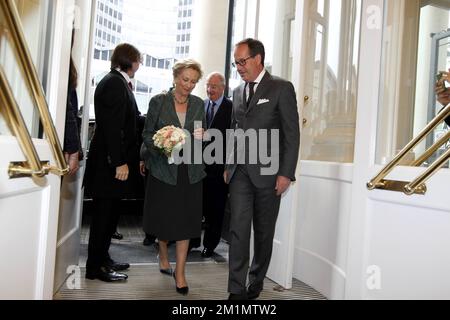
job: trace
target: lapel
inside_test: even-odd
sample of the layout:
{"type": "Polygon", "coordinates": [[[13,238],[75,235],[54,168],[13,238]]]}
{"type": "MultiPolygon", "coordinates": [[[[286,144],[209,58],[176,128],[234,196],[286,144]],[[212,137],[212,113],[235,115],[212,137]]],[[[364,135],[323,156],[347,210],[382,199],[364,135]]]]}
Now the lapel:
{"type": "MultiPolygon", "coordinates": [[[[195,104],[194,104],[192,99],[192,95],[189,95],[189,99],[187,108],[187,112],[186,117],[184,129],[188,128],[188,124],[190,125],[194,120],[196,112],[195,108],[195,104]]],[[[178,117],[177,118],[178,120],[178,117]]]]}
{"type": "Polygon", "coordinates": [[[236,89],[237,91],[237,98],[234,94],[234,99],[236,99],[236,104],[233,100],[233,106],[234,112],[236,115],[240,113],[240,112],[244,113],[246,112],[246,106],[244,98],[245,88],[245,83],[243,83],[236,89]],[[240,110],[242,111],[239,112],[239,109],[240,110]]]}
{"type": "Polygon", "coordinates": [[[221,115],[223,112],[223,105],[225,101],[225,98],[224,98],[220,106],[219,106],[217,111],[214,117],[210,127],[214,127],[214,126],[220,119],[221,115]]]}
{"type": "Polygon", "coordinates": [[[269,85],[270,81],[272,78],[268,71],[266,71],[266,72],[260,83],[259,83],[256,91],[251,101],[250,102],[248,109],[246,110],[246,114],[248,114],[251,110],[253,108],[257,105],[258,102],[262,97],[266,90],[266,89],[269,85]]]}
{"type": "Polygon", "coordinates": [[[140,114],[134,95],[129,86],[126,80],[122,74],[116,70],[115,71],[114,69],[109,72],[114,76],[119,78],[122,80],[125,87],[126,88],[129,102],[129,104],[136,114],[140,114]]]}
{"type": "MultiPolygon", "coordinates": [[[[224,97],[220,106],[216,106],[217,110],[217,111],[209,128],[214,128],[214,126],[220,119],[221,118],[224,111],[224,106],[223,106],[225,103],[225,97],[224,97]]],[[[207,111],[210,103],[212,103],[212,101],[208,99],[208,106],[206,110],[205,111],[205,116],[207,116],[207,111]]]]}
{"type": "Polygon", "coordinates": [[[132,92],[126,80],[123,75],[119,72],[117,70],[113,69],[112,71],[111,69],[111,73],[117,76],[123,81],[124,85],[127,89],[128,92],[131,93],[132,93],[132,92]]]}
{"type": "MultiPolygon", "coordinates": [[[[180,121],[176,112],[175,103],[172,91],[169,91],[166,96],[167,97],[169,98],[168,105],[169,114],[174,122],[174,123],[178,128],[182,128],[181,125],[180,121]]],[[[187,122],[187,115],[186,118],[185,125],[187,122]]],[[[189,109],[189,104],[188,106],[188,111],[189,109]]]]}

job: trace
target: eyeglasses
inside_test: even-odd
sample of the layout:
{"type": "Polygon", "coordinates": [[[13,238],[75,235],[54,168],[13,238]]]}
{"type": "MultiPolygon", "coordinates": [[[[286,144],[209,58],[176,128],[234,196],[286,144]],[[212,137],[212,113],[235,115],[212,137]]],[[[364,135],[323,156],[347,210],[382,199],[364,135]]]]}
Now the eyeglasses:
{"type": "Polygon", "coordinates": [[[245,66],[247,62],[247,60],[248,60],[255,57],[256,56],[250,56],[244,59],[242,59],[238,61],[233,62],[232,65],[232,66],[236,68],[238,66],[245,66]]]}

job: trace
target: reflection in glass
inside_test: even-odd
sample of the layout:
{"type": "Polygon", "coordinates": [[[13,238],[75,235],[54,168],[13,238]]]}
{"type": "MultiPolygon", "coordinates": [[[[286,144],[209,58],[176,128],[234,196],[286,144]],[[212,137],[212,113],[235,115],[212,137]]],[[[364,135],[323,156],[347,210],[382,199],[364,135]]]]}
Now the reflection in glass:
{"type": "Polygon", "coordinates": [[[311,0],[309,14],[310,33],[307,42],[309,46],[307,50],[308,55],[305,66],[305,92],[309,99],[305,103],[303,113],[305,123],[302,132],[302,147],[301,154],[302,160],[311,160],[348,163],[353,162],[356,115],[356,104],[357,70],[361,1],[357,0],[348,1],[334,0],[315,1],[311,0]]]}
{"type": "MultiPolygon", "coordinates": [[[[445,8],[441,2],[435,1],[430,1],[423,5],[414,1],[400,1],[388,0],[386,4],[386,9],[384,25],[382,81],[382,89],[380,94],[376,162],[380,164],[386,164],[423,129],[436,115],[443,107],[436,100],[434,89],[437,71],[446,71],[450,66],[450,49],[449,44],[450,34],[447,30],[450,26],[450,7],[445,8]]],[[[411,152],[402,164],[409,165],[448,130],[446,124],[442,124],[433,132],[418,146],[411,152]]],[[[423,165],[427,166],[432,163],[436,157],[444,152],[444,146],[423,165]]]]}
{"type": "MultiPolygon", "coordinates": [[[[39,117],[26,86],[24,77],[20,71],[19,65],[14,53],[11,40],[8,35],[5,23],[5,18],[0,11],[0,64],[4,70],[5,74],[14,94],[16,100],[20,108],[23,117],[27,126],[28,131],[33,138],[37,138],[39,133],[39,117]]],[[[42,13],[44,6],[44,1],[28,1],[21,4],[19,12],[26,40],[35,65],[36,65],[40,58],[40,54],[42,47],[44,35],[39,34],[41,24],[43,24],[42,13]]],[[[0,124],[0,135],[9,135],[11,134],[5,126],[4,118],[0,124]]]]}

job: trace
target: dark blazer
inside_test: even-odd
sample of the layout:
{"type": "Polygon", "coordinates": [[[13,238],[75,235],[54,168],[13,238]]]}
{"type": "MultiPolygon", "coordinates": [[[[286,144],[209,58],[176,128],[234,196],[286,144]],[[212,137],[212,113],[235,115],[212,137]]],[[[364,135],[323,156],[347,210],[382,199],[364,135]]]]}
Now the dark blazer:
{"type": "Polygon", "coordinates": [[[96,124],[95,132],[91,141],[84,180],[87,194],[92,197],[113,198],[125,198],[134,196],[139,162],[139,146],[137,142],[137,129],[136,125],[138,110],[134,96],[125,79],[118,71],[113,70],[101,80],[96,89],[94,97],[96,124]],[[124,182],[115,179],[116,167],[128,164],[130,172],[128,180],[124,182]]]}
{"type": "Polygon", "coordinates": [[[68,88],[68,92],[66,110],[65,126],[64,143],[63,151],[72,154],[76,152],[80,152],[82,148],[81,147],[80,133],[78,125],[78,100],[77,96],[76,89],[72,88],[68,88]]]}
{"type": "MultiPolygon", "coordinates": [[[[173,125],[180,128],[181,124],[177,115],[172,91],[154,96],[150,101],[145,123],[143,134],[143,141],[145,147],[142,153],[145,158],[146,167],[151,175],[161,181],[171,185],[176,185],[178,176],[178,166],[174,164],[169,165],[167,157],[159,150],[154,146],[153,139],[154,134],[160,129],[169,125],[173,125]]],[[[195,142],[201,144],[201,141],[194,141],[193,137],[194,125],[194,121],[201,121],[204,129],[206,126],[204,104],[202,99],[191,94],[189,97],[185,124],[184,129],[191,133],[191,141],[193,146],[195,142]]],[[[188,164],[188,174],[190,183],[193,184],[199,182],[206,176],[203,164],[188,164]]]]}
{"type": "MultiPolygon", "coordinates": [[[[216,164],[206,165],[205,169],[208,176],[214,176],[223,177],[224,169],[224,165],[226,157],[226,145],[225,141],[226,135],[226,130],[231,128],[232,103],[230,99],[224,97],[222,102],[218,109],[215,115],[212,123],[209,129],[218,129],[222,134],[223,139],[224,137],[223,152],[224,157],[221,164],[216,164]]],[[[205,144],[205,148],[209,144],[214,142],[214,139],[210,142],[205,144]]],[[[209,101],[208,98],[205,103],[209,101]]]]}
{"type": "MultiPolygon", "coordinates": [[[[261,168],[270,167],[270,165],[264,165],[259,162],[256,164],[246,164],[246,169],[253,184],[259,188],[263,188],[275,186],[277,176],[285,176],[295,182],[295,171],[298,159],[300,139],[299,122],[299,117],[297,109],[296,95],[293,85],[289,82],[280,78],[271,76],[267,71],[257,88],[248,108],[244,99],[244,95],[245,83],[234,90],[233,95],[233,103],[232,128],[245,130],[252,129],[265,129],[269,130],[274,129],[279,129],[279,153],[276,158],[279,160],[279,168],[276,174],[272,175],[261,175],[261,168]]],[[[236,160],[234,164],[229,163],[237,151],[242,153],[244,151],[234,149],[232,154],[227,155],[227,162],[226,169],[228,172],[228,181],[229,183],[237,166],[236,160]]],[[[267,150],[272,150],[270,136],[267,140],[267,150]]],[[[246,148],[246,154],[248,157],[248,148],[246,148]]]]}

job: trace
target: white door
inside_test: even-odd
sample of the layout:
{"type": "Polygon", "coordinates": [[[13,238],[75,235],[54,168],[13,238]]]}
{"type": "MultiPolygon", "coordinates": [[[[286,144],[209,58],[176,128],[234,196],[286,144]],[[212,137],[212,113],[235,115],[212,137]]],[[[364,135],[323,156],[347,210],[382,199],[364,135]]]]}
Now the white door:
{"type": "MultiPolygon", "coordinates": [[[[271,262],[267,273],[267,277],[275,282],[285,289],[290,289],[292,286],[292,279],[296,216],[298,200],[295,196],[297,192],[297,185],[295,182],[282,197],[274,238],[271,262]]],[[[295,20],[296,0],[274,2],[270,1],[262,2],[260,8],[263,12],[271,8],[274,14],[272,17],[273,21],[275,38],[273,43],[267,41],[266,46],[266,50],[270,51],[269,47],[275,47],[271,65],[271,73],[293,82],[295,86],[298,79],[292,77],[292,65],[293,57],[296,56],[293,39],[293,35],[297,34],[299,30],[295,20]]],[[[263,40],[268,35],[262,34],[263,27],[258,38],[263,40]]]]}
{"type": "Polygon", "coordinates": [[[79,285],[78,276],[80,275],[78,266],[80,247],[81,224],[83,201],[82,184],[86,160],[86,149],[89,115],[89,108],[91,96],[90,87],[89,71],[92,52],[92,30],[95,20],[95,1],[87,0],[76,0],[73,6],[67,4],[66,14],[70,16],[72,11],[74,20],[74,38],[72,52],[72,57],[78,73],[78,80],[77,95],[79,104],[78,108],[83,107],[82,119],[80,128],[82,145],[84,153],[84,160],[80,162],[80,169],[75,176],[63,178],[61,186],[61,198],[59,212],[58,235],[54,290],[56,292],[63,284],[74,290],[79,285]],[[69,281],[64,281],[70,276],[69,281]]]}
{"type": "Polygon", "coordinates": [[[296,18],[302,19],[302,30],[298,33],[300,52],[297,64],[299,101],[302,112],[302,127],[299,175],[298,185],[294,195],[298,202],[296,214],[295,241],[293,276],[313,287],[330,299],[343,299],[345,292],[346,267],[349,220],[351,200],[356,113],[356,88],[359,71],[358,66],[359,31],[361,4],[361,0],[306,0],[298,2],[296,18]]]}
{"type": "MultiPolygon", "coordinates": [[[[56,244],[58,227],[58,215],[61,177],[51,173],[43,177],[30,177],[10,178],[8,174],[11,162],[22,162],[27,160],[10,126],[12,120],[6,116],[7,105],[2,103],[2,116],[0,122],[0,212],[0,253],[1,257],[0,272],[0,299],[51,299],[53,295],[56,244]]],[[[47,120],[53,118],[57,133],[63,132],[65,111],[66,102],[68,58],[71,43],[63,41],[68,32],[61,32],[64,28],[64,9],[65,1],[16,1],[4,0],[1,5],[0,30],[0,65],[7,77],[2,83],[8,83],[12,90],[13,96],[25,121],[27,131],[32,137],[37,154],[42,161],[49,161],[52,166],[58,164],[62,168],[66,166],[60,154],[55,158],[55,153],[47,140],[41,137],[39,122],[39,115],[25,83],[30,79],[30,74],[24,75],[20,70],[17,56],[13,49],[13,29],[6,19],[8,8],[17,4],[19,16],[15,21],[21,21],[27,45],[38,74],[36,92],[39,92],[39,81],[45,88],[45,92],[52,117],[41,121],[47,138],[51,138],[50,132],[53,125],[47,120]],[[53,32],[59,28],[60,32],[53,32]]],[[[31,68],[25,67],[26,72],[31,72],[31,68]]]]}
{"type": "MultiPolygon", "coordinates": [[[[358,112],[358,117],[353,186],[353,202],[351,210],[346,292],[345,297],[351,299],[450,299],[450,256],[449,251],[450,231],[449,169],[442,169],[426,183],[428,190],[425,195],[408,196],[401,192],[378,190],[369,191],[365,186],[416,132],[422,129],[427,122],[428,98],[430,91],[430,78],[435,76],[431,70],[431,36],[449,28],[449,9],[440,1],[426,1],[396,0],[392,1],[366,0],[364,2],[362,27],[358,108],[364,108],[365,112],[358,112]]],[[[403,166],[396,169],[386,178],[401,181],[411,181],[423,172],[425,168],[403,166]]],[[[449,67],[448,54],[448,43],[443,43],[441,53],[438,58],[440,71],[449,67]]],[[[421,145],[408,155],[413,159],[418,157],[425,145],[421,145]]],[[[435,134],[443,130],[442,125],[435,134]]]]}

